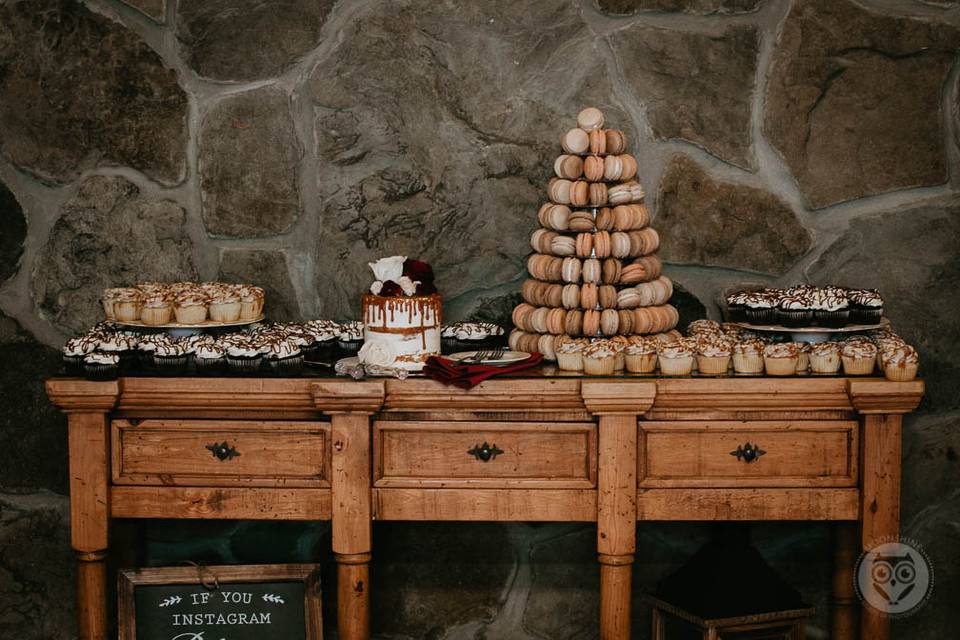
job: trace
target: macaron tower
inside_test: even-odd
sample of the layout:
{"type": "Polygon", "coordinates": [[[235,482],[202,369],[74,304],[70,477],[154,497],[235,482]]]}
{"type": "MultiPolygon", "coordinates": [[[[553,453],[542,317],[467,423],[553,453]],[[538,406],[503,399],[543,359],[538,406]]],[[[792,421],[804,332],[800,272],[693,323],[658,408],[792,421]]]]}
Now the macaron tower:
{"type": "Polygon", "coordinates": [[[510,337],[511,348],[541,353],[549,360],[555,359],[555,347],[560,336],[589,339],[664,333],[674,328],[680,318],[676,309],[668,303],[674,290],[671,280],[661,274],[662,262],[656,255],[660,241],[656,230],[649,226],[651,214],[644,203],[644,190],[637,177],[638,163],[626,150],[626,137],[621,130],[604,128],[604,117],[599,109],[588,107],[579,113],[576,127],[563,134],[561,144],[563,152],[554,163],[555,176],[547,186],[548,201],[538,211],[539,228],[530,236],[533,253],[526,264],[531,278],[525,281],[521,290],[523,302],[514,309],[512,317],[515,328],[510,337]]]}

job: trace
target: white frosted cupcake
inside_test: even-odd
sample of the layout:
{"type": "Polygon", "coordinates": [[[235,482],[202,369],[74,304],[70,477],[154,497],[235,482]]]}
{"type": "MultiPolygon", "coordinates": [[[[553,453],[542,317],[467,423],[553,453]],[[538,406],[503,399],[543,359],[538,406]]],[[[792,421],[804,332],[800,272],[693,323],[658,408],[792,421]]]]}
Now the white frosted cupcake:
{"type": "Polygon", "coordinates": [[[117,319],[115,313],[114,306],[120,294],[125,289],[119,288],[109,288],[103,291],[101,300],[105,315],[105,319],[108,321],[113,321],[117,319]]]}
{"type": "Polygon", "coordinates": [[[583,368],[584,373],[591,375],[612,375],[615,370],[616,351],[612,345],[606,340],[599,340],[585,347],[582,352],[583,368]]]}
{"type": "Polygon", "coordinates": [[[810,367],[810,357],[811,347],[810,343],[804,342],[793,343],[797,346],[798,355],[798,359],[796,371],[798,373],[807,373],[810,367]]]}
{"type": "Polygon", "coordinates": [[[88,379],[100,381],[111,380],[115,379],[118,375],[119,369],[119,358],[116,354],[99,352],[93,352],[84,356],[84,368],[85,374],[88,379]]]}
{"type": "Polygon", "coordinates": [[[199,291],[188,291],[178,295],[175,301],[174,312],[178,323],[182,324],[191,325],[200,324],[206,321],[207,317],[209,300],[206,295],[199,291]]]}
{"type": "Polygon", "coordinates": [[[230,367],[238,371],[253,372],[258,370],[262,361],[262,357],[259,346],[250,340],[238,339],[232,341],[227,347],[227,360],[230,367]]]}
{"type": "Polygon", "coordinates": [[[812,345],[809,357],[811,371],[816,374],[836,374],[839,370],[841,365],[840,348],[839,344],[835,342],[823,342],[812,345]]]}
{"type": "Polygon", "coordinates": [[[626,349],[624,353],[625,357],[625,367],[628,372],[637,373],[651,373],[656,370],[657,360],[657,350],[659,346],[659,342],[655,339],[643,338],[638,341],[633,339],[630,344],[626,349]]]}
{"type": "Polygon", "coordinates": [[[726,374],[728,370],[732,353],[732,349],[729,343],[717,337],[713,337],[698,343],[696,356],[699,372],[704,374],[717,375],[726,374]]]}
{"type": "Polygon", "coordinates": [[[864,340],[865,341],[848,341],[843,347],[841,353],[841,357],[844,373],[847,375],[868,375],[872,374],[876,365],[877,349],[872,343],[864,340]]]}
{"type": "Polygon", "coordinates": [[[137,322],[140,318],[141,312],[143,305],[143,295],[138,289],[132,288],[122,288],[114,290],[113,307],[114,316],[117,321],[124,322],[137,322]]]}
{"type": "Polygon", "coordinates": [[[223,366],[226,361],[227,350],[221,345],[214,343],[198,345],[194,353],[196,367],[198,372],[212,372],[219,371],[223,366]]]}
{"type": "Polygon", "coordinates": [[[893,381],[909,381],[916,378],[919,362],[919,358],[918,354],[914,348],[908,345],[903,345],[888,353],[885,359],[884,373],[886,378],[893,381]]]}
{"type": "Polygon", "coordinates": [[[692,370],[695,358],[692,349],[686,344],[682,342],[678,342],[660,346],[658,352],[658,361],[662,375],[689,375],[692,370]]]}
{"type": "Polygon", "coordinates": [[[764,367],[763,352],[766,345],[763,341],[754,339],[749,339],[738,342],[733,346],[732,355],[734,371],[741,374],[759,374],[764,372],[764,367]]]}
{"type": "Polygon", "coordinates": [[[144,297],[141,313],[141,322],[148,325],[154,326],[167,324],[171,321],[173,314],[173,307],[171,299],[166,294],[151,294],[144,297]]]}
{"type": "Polygon", "coordinates": [[[264,291],[262,288],[250,285],[242,285],[238,291],[241,303],[240,320],[253,320],[259,317],[263,312],[265,297],[264,291]]]}
{"type": "Polygon", "coordinates": [[[235,322],[240,319],[242,308],[241,298],[237,291],[232,287],[224,286],[211,295],[209,303],[208,311],[210,319],[217,322],[235,322]]]}
{"type": "Polygon", "coordinates": [[[587,343],[576,340],[568,340],[555,347],[557,362],[559,369],[567,371],[583,371],[583,365],[582,352],[587,343]]]}
{"type": "Polygon", "coordinates": [[[776,376],[787,376],[796,374],[799,359],[799,355],[796,343],[776,343],[768,345],[764,348],[764,367],[767,375],[776,376]]]}

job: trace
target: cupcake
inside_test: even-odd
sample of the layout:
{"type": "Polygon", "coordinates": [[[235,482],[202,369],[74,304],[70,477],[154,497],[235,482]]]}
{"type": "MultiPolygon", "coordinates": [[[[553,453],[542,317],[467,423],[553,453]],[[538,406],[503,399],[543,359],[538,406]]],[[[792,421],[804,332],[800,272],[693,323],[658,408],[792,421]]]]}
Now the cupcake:
{"type": "Polygon", "coordinates": [[[154,355],[156,348],[159,344],[169,344],[173,342],[169,335],[165,333],[157,333],[144,336],[139,340],[137,347],[138,360],[141,367],[151,369],[155,366],[154,355]]]}
{"type": "Polygon", "coordinates": [[[845,343],[841,352],[841,357],[844,373],[847,375],[867,375],[872,374],[876,365],[877,349],[871,342],[864,340],[853,340],[845,343]]]}
{"type": "Polygon", "coordinates": [[[872,340],[878,350],[877,357],[877,363],[880,370],[884,370],[886,365],[886,358],[891,352],[901,347],[906,345],[905,341],[897,335],[879,337],[872,340]]]}
{"type": "Polygon", "coordinates": [[[116,379],[119,372],[119,356],[113,353],[105,353],[95,351],[84,356],[84,372],[86,377],[91,380],[103,381],[116,379]]]}
{"type": "Polygon", "coordinates": [[[197,290],[183,292],[176,296],[174,304],[174,313],[178,324],[195,325],[205,322],[207,318],[209,298],[199,290],[197,290]]]}
{"type": "Polygon", "coordinates": [[[240,320],[254,320],[258,318],[262,315],[264,306],[265,298],[264,290],[262,288],[250,285],[242,285],[238,291],[241,303],[240,320]]]}
{"type": "Polygon", "coordinates": [[[222,286],[214,291],[210,296],[208,310],[210,320],[222,323],[231,323],[236,322],[240,319],[242,307],[241,297],[235,288],[230,286],[222,286]]]}
{"type": "Polygon", "coordinates": [[[291,324],[286,327],[286,336],[297,345],[304,359],[314,359],[317,357],[319,350],[315,337],[301,325],[297,324],[291,324]]]}
{"type": "Polygon", "coordinates": [[[302,368],[303,357],[299,347],[296,342],[288,338],[274,338],[265,340],[260,350],[262,355],[268,366],[273,372],[283,374],[292,374],[297,372],[302,368]]]}
{"type": "Polygon", "coordinates": [[[363,327],[363,323],[359,321],[353,321],[341,325],[338,337],[338,346],[343,357],[355,356],[359,351],[362,345],[364,332],[363,327]]]}
{"type": "Polygon", "coordinates": [[[804,342],[797,342],[796,344],[798,355],[798,359],[796,371],[798,373],[807,373],[810,367],[810,357],[811,347],[810,343],[804,342]]]}
{"type": "Polygon", "coordinates": [[[165,372],[182,372],[186,370],[187,360],[187,354],[182,344],[172,340],[171,342],[158,344],[154,351],[154,362],[158,371],[165,372]]]}
{"type": "Polygon", "coordinates": [[[114,289],[113,308],[114,316],[117,321],[124,322],[135,322],[140,320],[141,312],[143,304],[143,295],[137,288],[120,288],[114,289]]]}
{"type": "Polygon", "coordinates": [[[500,348],[504,345],[505,334],[503,328],[496,324],[480,322],[459,322],[445,325],[441,329],[441,348],[447,352],[470,351],[500,348]]]}
{"type": "Polygon", "coordinates": [[[692,350],[685,342],[676,342],[665,345],[661,345],[658,351],[658,361],[662,375],[687,375],[691,373],[695,358],[692,350]]]}
{"type": "Polygon", "coordinates": [[[582,355],[586,342],[578,340],[569,340],[555,346],[555,352],[558,366],[561,370],[570,371],[583,371],[583,362],[582,355]]]}
{"type": "Polygon", "coordinates": [[[845,326],[849,320],[850,312],[846,290],[832,286],[817,290],[813,298],[814,321],[816,325],[832,328],[839,328],[845,326]]]}
{"type": "Polygon", "coordinates": [[[747,302],[750,292],[744,291],[739,291],[729,295],[726,299],[727,309],[727,317],[730,322],[747,322],[747,302]]]}
{"type": "Polygon", "coordinates": [[[598,340],[585,347],[582,352],[583,370],[586,375],[612,375],[615,371],[616,351],[612,345],[606,340],[598,340]]]}
{"type": "Polygon", "coordinates": [[[839,370],[841,365],[840,346],[837,342],[824,342],[811,345],[809,357],[811,371],[816,374],[836,374],[839,370]]]}
{"type": "Polygon", "coordinates": [[[608,341],[615,352],[615,357],[614,370],[622,372],[625,368],[625,349],[630,343],[628,337],[617,335],[608,339],[608,341]]]}
{"type": "Polygon", "coordinates": [[[728,370],[730,362],[732,350],[730,344],[720,338],[715,338],[710,340],[704,341],[698,344],[696,356],[699,373],[714,375],[726,374],[728,370]]]}
{"type": "Polygon", "coordinates": [[[337,348],[337,342],[340,329],[339,324],[332,321],[320,320],[315,320],[305,323],[304,328],[314,339],[314,344],[312,357],[321,360],[328,360],[332,359],[336,356],[337,348]]]}
{"type": "Polygon", "coordinates": [[[97,350],[104,353],[113,354],[118,355],[118,366],[126,367],[134,363],[137,357],[137,352],[138,340],[134,335],[122,332],[114,332],[101,335],[98,341],[97,350]]]}
{"type": "Polygon", "coordinates": [[[748,339],[735,343],[732,349],[732,359],[735,373],[748,374],[758,374],[763,373],[764,369],[763,351],[766,345],[762,340],[748,339]]]}
{"type": "Polygon", "coordinates": [[[232,340],[227,347],[227,362],[232,370],[244,372],[256,372],[259,368],[261,363],[262,357],[259,347],[252,341],[248,339],[246,340],[232,340]]]}
{"type": "Polygon", "coordinates": [[[919,358],[918,354],[914,348],[908,345],[903,345],[890,352],[885,359],[884,373],[886,378],[893,381],[908,381],[912,380],[916,377],[919,363],[919,358]]]}
{"type": "Polygon", "coordinates": [[[144,297],[140,318],[142,323],[147,325],[154,326],[169,324],[173,316],[173,307],[171,299],[168,295],[161,293],[153,293],[144,297]]]}
{"type": "Polygon", "coordinates": [[[793,375],[796,373],[799,356],[796,344],[787,342],[767,345],[764,349],[764,368],[767,375],[776,376],[784,376],[793,375]]]}
{"type": "Polygon", "coordinates": [[[71,338],[65,344],[62,350],[64,366],[68,375],[81,375],[84,370],[84,360],[85,356],[95,351],[98,343],[98,338],[87,335],[71,338]]]}
{"type": "Polygon", "coordinates": [[[775,309],[779,301],[778,295],[771,290],[750,293],[745,296],[745,313],[747,318],[750,323],[763,325],[772,324],[775,320],[775,309]]]}
{"type": "Polygon", "coordinates": [[[116,320],[114,306],[121,293],[125,290],[121,288],[109,288],[103,291],[101,301],[107,322],[116,320]]]}
{"type": "Polygon", "coordinates": [[[656,370],[657,362],[657,351],[660,343],[654,339],[645,338],[638,341],[632,341],[627,347],[624,352],[625,360],[625,367],[628,372],[635,373],[652,373],[656,370]]]}
{"type": "Polygon", "coordinates": [[[689,323],[687,330],[688,335],[693,337],[700,336],[718,336],[722,334],[722,330],[720,324],[715,321],[707,319],[699,319],[689,323]]]}
{"type": "Polygon", "coordinates": [[[197,345],[194,355],[195,363],[197,371],[203,373],[213,373],[221,371],[226,361],[227,350],[221,345],[214,343],[208,343],[197,345]]]}
{"type": "Polygon", "coordinates": [[[855,323],[866,324],[874,324],[879,323],[882,317],[883,309],[883,300],[877,290],[856,289],[847,291],[850,307],[850,320],[855,323]]]}
{"type": "Polygon", "coordinates": [[[805,327],[811,325],[813,320],[813,311],[811,307],[809,295],[799,292],[786,294],[781,299],[775,313],[776,321],[783,326],[795,328],[798,327],[805,327]]]}

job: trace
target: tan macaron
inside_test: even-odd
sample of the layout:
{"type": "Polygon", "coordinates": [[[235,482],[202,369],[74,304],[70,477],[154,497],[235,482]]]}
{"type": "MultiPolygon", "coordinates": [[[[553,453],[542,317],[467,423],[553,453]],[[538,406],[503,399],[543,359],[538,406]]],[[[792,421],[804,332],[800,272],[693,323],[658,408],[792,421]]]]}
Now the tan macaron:
{"type": "Polygon", "coordinates": [[[595,258],[588,258],[583,261],[582,274],[581,274],[583,282],[587,283],[600,284],[602,274],[600,262],[595,258]]]}
{"type": "Polygon", "coordinates": [[[562,290],[562,305],[564,308],[571,309],[580,307],[580,288],[579,284],[566,284],[562,290]]]}
{"type": "Polygon", "coordinates": [[[590,211],[582,210],[577,210],[572,212],[568,220],[568,227],[570,231],[583,232],[592,231],[594,228],[594,219],[593,215],[590,211]]]}
{"type": "Polygon", "coordinates": [[[569,203],[575,206],[586,206],[589,202],[590,190],[591,184],[583,180],[579,180],[571,184],[569,192],[569,203]]]}
{"type": "Polygon", "coordinates": [[[530,244],[533,250],[542,253],[549,252],[552,240],[557,235],[555,232],[545,229],[537,229],[531,234],[530,244]]]}
{"type": "Polygon", "coordinates": [[[577,283],[580,281],[581,273],[581,260],[575,257],[567,257],[563,259],[562,266],[562,281],[569,283],[577,283]]]}
{"type": "Polygon", "coordinates": [[[565,154],[558,157],[555,162],[554,167],[555,173],[557,177],[569,180],[575,180],[581,177],[584,167],[584,163],[581,157],[574,155],[565,154]]]}
{"type": "Polygon", "coordinates": [[[604,168],[605,166],[605,161],[602,157],[590,155],[586,157],[583,162],[583,177],[588,181],[595,182],[605,179],[605,174],[604,168]]]}
{"type": "Polygon", "coordinates": [[[608,207],[600,207],[597,211],[595,222],[596,229],[609,231],[612,227],[613,223],[613,217],[612,210],[608,207]]]}
{"type": "Polygon", "coordinates": [[[617,334],[619,326],[619,316],[616,310],[607,308],[602,311],[600,320],[601,332],[606,336],[613,336],[617,334]]]}
{"type": "Polygon", "coordinates": [[[605,131],[607,153],[614,154],[620,154],[623,152],[626,145],[626,139],[624,134],[622,131],[614,129],[609,129],[605,131]]]}
{"type": "Polygon", "coordinates": [[[597,231],[593,237],[593,246],[595,257],[603,259],[609,257],[611,254],[611,237],[609,231],[597,231]]]}
{"type": "Polygon", "coordinates": [[[543,298],[543,305],[554,308],[562,306],[562,293],[563,285],[559,284],[550,284],[545,288],[545,292],[543,298]]]}
{"type": "Polygon", "coordinates": [[[553,202],[560,204],[570,204],[571,200],[571,189],[574,183],[569,180],[558,178],[552,178],[548,184],[548,195],[553,202]]]}
{"type": "Polygon", "coordinates": [[[595,183],[590,183],[588,198],[591,205],[594,206],[603,206],[607,204],[607,199],[608,189],[606,184],[601,182],[597,182],[595,183]]]}
{"type": "Polygon", "coordinates": [[[617,309],[618,293],[616,289],[613,285],[600,285],[598,288],[598,303],[601,308],[608,309],[617,309]]]}
{"type": "Polygon", "coordinates": [[[547,276],[546,280],[553,282],[560,282],[562,279],[562,259],[558,257],[546,256],[548,262],[546,268],[547,276]]]}
{"type": "Polygon", "coordinates": [[[573,336],[578,336],[582,334],[583,311],[579,309],[568,309],[568,311],[565,322],[565,334],[573,336]]]}
{"type": "Polygon", "coordinates": [[[638,164],[635,158],[632,155],[624,154],[617,157],[621,164],[621,172],[617,179],[628,180],[634,177],[638,169],[638,164]]]}
{"type": "Polygon", "coordinates": [[[630,335],[634,333],[634,316],[631,310],[618,310],[619,322],[619,333],[623,335],[630,335]]]}
{"type": "Polygon", "coordinates": [[[617,307],[621,309],[632,309],[641,305],[641,298],[639,292],[633,287],[620,290],[617,297],[617,307]]]}
{"type": "Polygon", "coordinates": [[[611,255],[617,258],[626,258],[630,256],[631,250],[631,241],[629,235],[621,231],[616,231],[610,235],[611,251],[611,255]]]}
{"type": "Polygon", "coordinates": [[[615,181],[620,180],[622,172],[622,162],[619,155],[609,155],[604,158],[603,179],[610,181],[615,181]]]}
{"type": "Polygon", "coordinates": [[[584,309],[595,309],[598,304],[598,288],[596,284],[589,283],[585,283],[581,285],[580,298],[580,306],[584,309]]]}
{"type": "Polygon", "coordinates": [[[602,155],[607,153],[605,132],[601,130],[594,130],[589,132],[589,145],[590,153],[598,155],[602,155]]]}
{"type": "Polygon", "coordinates": [[[541,353],[547,361],[556,361],[555,342],[557,336],[546,334],[539,336],[537,344],[537,352],[541,353]]]}
{"type": "Polygon", "coordinates": [[[568,230],[568,221],[571,211],[567,205],[557,205],[553,205],[544,213],[545,222],[544,226],[560,231],[568,230]]]}
{"type": "Polygon", "coordinates": [[[640,307],[633,310],[634,318],[634,332],[637,334],[647,334],[651,332],[652,322],[652,317],[647,308],[640,307]]]}
{"type": "Polygon", "coordinates": [[[602,128],[604,123],[604,115],[597,107],[588,107],[579,112],[577,119],[578,127],[587,132],[602,128]]]}
{"type": "Polygon", "coordinates": [[[620,260],[615,258],[607,258],[602,265],[602,282],[606,284],[618,284],[622,268],[622,264],[620,260]]]}
{"type": "Polygon", "coordinates": [[[601,312],[594,309],[587,309],[583,315],[583,335],[592,337],[600,334],[600,330],[601,312]]]}
{"type": "Polygon", "coordinates": [[[590,143],[589,134],[584,130],[580,128],[575,128],[570,130],[563,136],[561,144],[564,151],[571,154],[583,154],[589,149],[590,143]]]}
{"type": "Polygon", "coordinates": [[[569,236],[557,235],[551,240],[551,253],[557,256],[571,256],[576,253],[577,245],[576,241],[569,236]]]}
{"type": "Polygon", "coordinates": [[[531,329],[538,333],[546,333],[547,316],[550,311],[550,309],[546,307],[536,307],[534,310],[529,319],[531,329]]]}
{"type": "MultiPolygon", "coordinates": [[[[593,234],[589,233],[581,233],[576,236],[574,254],[582,258],[587,258],[592,256],[593,246],[593,234]]],[[[567,256],[571,254],[563,254],[567,256]]]]}

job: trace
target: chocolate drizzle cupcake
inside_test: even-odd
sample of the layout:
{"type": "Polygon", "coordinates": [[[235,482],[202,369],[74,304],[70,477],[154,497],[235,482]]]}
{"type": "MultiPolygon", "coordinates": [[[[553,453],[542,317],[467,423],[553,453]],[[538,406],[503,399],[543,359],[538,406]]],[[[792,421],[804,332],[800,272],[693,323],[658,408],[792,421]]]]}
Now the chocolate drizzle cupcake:
{"type": "Polygon", "coordinates": [[[869,324],[875,324],[881,321],[883,310],[883,300],[878,291],[874,290],[861,289],[859,290],[851,290],[847,293],[850,304],[850,318],[854,323],[869,324]]]}
{"type": "Polygon", "coordinates": [[[259,348],[254,342],[249,339],[244,339],[242,336],[238,336],[230,341],[227,347],[227,361],[231,369],[239,372],[252,373],[258,371],[262,360],[262,356],[259,348]]]}
{"type": "Polygon", "coordinates": [[[166,373],[178,373],[186,370],[187,360],[187,354],[183,345],[179,342],[171,341],[170,343],[158,344],[154,352],[154,362],[158,371],[166,373]]]}
{"type": "Polygon", "coordinates": [[[84,369],[85,375],[88,379],[98,381],[104,381],[116,379],[119,373],[119,357],[114,353],[93,352],[88,354],[84,358],[84,369]]]}
{"type": "Polygon", "coordinates": [[[68,375],[81,375],[84,370],[84,360],[85,356],[97,349],[98,339],[89,335],[69,339],[62,349],[64,366],[68,375]]]}
{"type": "Polygon", "coordinates": [[[775,320],[775,310],[777,303],[777,299],[774,294],[766,291],[748,293],[745,298],[745,313],[749,322],[755,324],[772,324],[775,320]]]}
{"type": "Polygon", "coordinates": [[[356,356],[363,344],[364,332],[363,322],[357,321],[353,321],[341,325],[338,337],[338,346],[343,357],[356,356]]]}
{"type": "Polygon", "coordinates": [[[197,347],[194,354],[196,370],[201,373],[215,373],[221,371],[226,363],[226,348],[219,344],[213,343],[211,344],[202,344],[197,347]]]}
{"type": "Polygon", "coordinates": [[[803,327],[811,325],[813,320],[813,311],[811,307],[810,298],[809,294],[805,292],[795,292],[782,295],[776,310],[776,316],[777,322],[784,326],[794,328],[799,327],[803,327]]]}
{"type": "Polygon", "coordinates": [[[814,322],[819,325],[830,328],[839,328],[846,325],[850,317],[849,301],[845,290],[838,287],[826,287],[818,290],[812,295],[812,305],[814,313],[814,322]]]}
{"type": "Polygon", "coordinates": [[[303,357],[300,349],[296,342],[288,338],[272,337],[263,340],[261,351],[263,357],[272,372],[284,375],[295,374],[301,370],[303,362],[303,357]]]}

